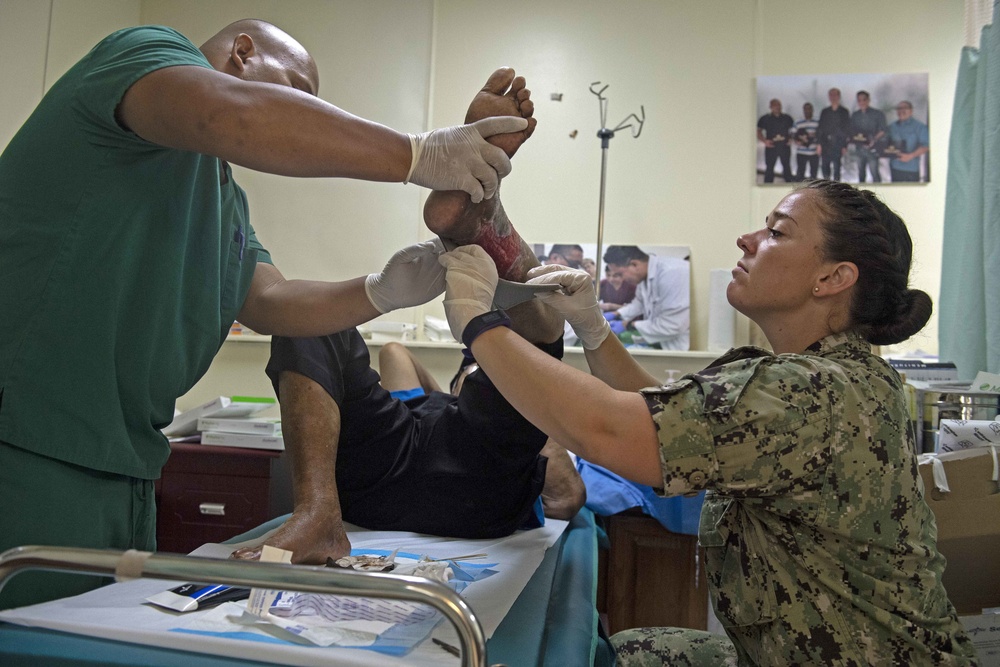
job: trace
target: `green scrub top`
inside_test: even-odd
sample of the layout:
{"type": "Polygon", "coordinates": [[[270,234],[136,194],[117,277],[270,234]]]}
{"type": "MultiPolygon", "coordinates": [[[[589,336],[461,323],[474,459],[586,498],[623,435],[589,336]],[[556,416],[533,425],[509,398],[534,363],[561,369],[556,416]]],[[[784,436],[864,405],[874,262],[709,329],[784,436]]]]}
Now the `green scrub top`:
{"type": "Polygon", "coordinates": [[[118,31],[101,42],[52,87],[0,157],[0,441],[88,468],[148,479],[157,478],[170,449],[159,429],[171,422],[176,397],[185,393],[206,372],[245,299],[257,262],[271,262],[250,228],[246,194],[234,183],[229,165],[214,157],[155,145],[122,128],[115,120],[115,109],[130,85],[148,73],[169,66],[212,67],[199,50],[182,35],[166,27],[146,26],[118,31]]]}

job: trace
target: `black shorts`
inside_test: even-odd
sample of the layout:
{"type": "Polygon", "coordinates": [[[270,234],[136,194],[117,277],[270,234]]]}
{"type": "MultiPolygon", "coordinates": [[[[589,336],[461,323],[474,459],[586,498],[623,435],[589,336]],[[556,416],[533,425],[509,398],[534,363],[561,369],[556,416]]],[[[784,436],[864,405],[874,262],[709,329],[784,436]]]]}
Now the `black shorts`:
{"type": "MultiPolygon", "coordinates": [[[[340,408],[342,426],[337,455],[336,475],[343,519],[369,529],[410,531],[465,538],[485,538],[509,535],[528,519],[544,482],[546,458],[538,455],[547,438],[504,399],[481,369],[467,376],[459,398],[439,391],[404,401],[394,398],[378,384],[378,376],[371,368],[367,347],[355,329],[319,338],[274,338],[267,372],[278,391],[277,381],[280,371],[298,372],[324,387],[340,408]]],[[[562,339],[541,348],[554,357],[562,358],[562,339]]]]}

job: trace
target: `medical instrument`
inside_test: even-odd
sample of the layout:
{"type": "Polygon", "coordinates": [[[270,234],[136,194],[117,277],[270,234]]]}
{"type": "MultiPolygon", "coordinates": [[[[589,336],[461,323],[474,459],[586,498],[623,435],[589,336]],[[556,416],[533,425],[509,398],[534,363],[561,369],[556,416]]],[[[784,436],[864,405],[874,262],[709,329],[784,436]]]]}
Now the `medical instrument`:
{"type": "Polygon", "coordinates": [[[460,651],[455,647],[437,638],[432,638],[432,642],[440,647],[444,650],[453,655],[457,657],[460,656],[460,651]]]}
{"type": "Polygon", "coordinates": [[[645,120],[644,106],[640,105],[641,118],[635,114],[630,114],[613,129],[609,129],[606,122],[608,101],[603,94],[610,84],[606,84],[597,91],[594,87],[602,85],[599,80],[590,85],[590,92],[598,98],[600,111],[601,127],[596,134],[601,140],[602,153],[597,244],[596,255],[596,261],[602,262],[606,178],[607,164],[607,154],[610,140],[618,131],[634,127],[631,118],[638,124],[632,131],[633,138],[638,138],[641,133],[645,120]]]}

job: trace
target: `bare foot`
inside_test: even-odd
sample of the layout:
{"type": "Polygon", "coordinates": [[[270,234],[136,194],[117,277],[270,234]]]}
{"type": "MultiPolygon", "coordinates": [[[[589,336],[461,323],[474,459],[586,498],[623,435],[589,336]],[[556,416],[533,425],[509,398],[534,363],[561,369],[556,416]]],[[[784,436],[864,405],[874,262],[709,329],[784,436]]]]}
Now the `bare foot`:
{"type": "MultiPolygon", "coordinates": [[[[482,246],[495,261],[501,277],[511,280],[524,281],[527,270],[539,264],[534,254],[513,228],[503,209],[498,196],[475,205],[464,192],[432,192],[428,197],[424,210],[424,220],[430,230],[457,245],[477,244],[482,246]]],[[[493,116],[518,116],[528,119],[529,125],[524,131],[492,136],[488,141],[504,150],[511,157],[534,131],[537,121],[532,117],[534,109],[524,78],[519,76],[511,68],[500,68],[491,75],[485,85],[475,96],[467,112],[466,123],[493,116]]]]}
{"type": "Polygon", "coordinates": [[[520,132],[498,135],[488,138],[488,142],[504,150],[508,157],[513,157],[517,150],[532,134],[537,124],[533,116],[533,102],[530,98],[530,90],[525,87],[526,83],[524,77],[516,75],[513,69],[504,67],[495,71],[471,103],[465,119],[468,124],[491,116],[520,116],[528,120],[528,127],[520,132]]]}

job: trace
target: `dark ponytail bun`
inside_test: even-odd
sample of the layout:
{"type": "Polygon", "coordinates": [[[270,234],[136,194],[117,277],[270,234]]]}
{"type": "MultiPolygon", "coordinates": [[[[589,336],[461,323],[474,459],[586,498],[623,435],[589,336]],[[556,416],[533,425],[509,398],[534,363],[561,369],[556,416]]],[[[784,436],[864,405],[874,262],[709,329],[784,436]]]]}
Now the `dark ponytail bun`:
{"type": "Polygon", "coordinates": [[[820,180],[808,183],[804,188],[816,191],[820,199],[820,205],[828,217],[822,222],[825,241],[822,251],[826,259],[833,261],[847,261],[856,264],[859,273],[850,312],[851,325],[872,344],[885,345],[902,342],[922,329],[933,312],[932,300],[925,292],[908,288],[908,278],[911,264],[912,242],[903,220],[873,193],[839,182],[820,180]]]}

